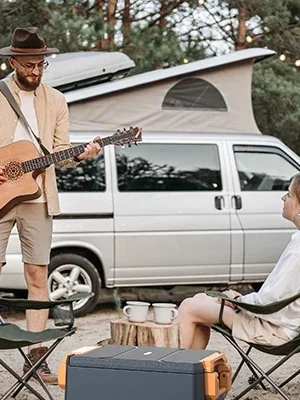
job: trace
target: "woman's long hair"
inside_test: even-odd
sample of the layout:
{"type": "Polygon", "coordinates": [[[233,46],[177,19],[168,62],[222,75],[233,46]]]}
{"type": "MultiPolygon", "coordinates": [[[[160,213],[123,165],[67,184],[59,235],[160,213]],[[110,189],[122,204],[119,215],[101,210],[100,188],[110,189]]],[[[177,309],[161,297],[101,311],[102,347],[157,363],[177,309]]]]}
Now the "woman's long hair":
{"type": "Polygon", "coordinates": [[[292,179],[292,189],[294,192],[296,196],[299,203],[300,203],[300,173],[297,173],[292,179]]]}

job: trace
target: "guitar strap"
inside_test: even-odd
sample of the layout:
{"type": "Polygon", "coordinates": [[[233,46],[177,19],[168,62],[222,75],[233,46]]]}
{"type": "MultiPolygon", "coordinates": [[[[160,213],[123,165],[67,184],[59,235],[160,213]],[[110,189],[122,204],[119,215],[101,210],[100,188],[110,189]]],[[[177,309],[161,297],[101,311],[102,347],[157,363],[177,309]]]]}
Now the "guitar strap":
{"type": "Polygon", "coordinates": [[[46,147],[43,144],[41,140],[33,131],[26,118],[13,96],[5,82],[1,80],[0,83],[0,90],[7,100],[13,109],[20,118],[22,120],[29,131],[31,133],[38,143],[41,149],[45,155],[49,155],[50,153],[46,147]]]}

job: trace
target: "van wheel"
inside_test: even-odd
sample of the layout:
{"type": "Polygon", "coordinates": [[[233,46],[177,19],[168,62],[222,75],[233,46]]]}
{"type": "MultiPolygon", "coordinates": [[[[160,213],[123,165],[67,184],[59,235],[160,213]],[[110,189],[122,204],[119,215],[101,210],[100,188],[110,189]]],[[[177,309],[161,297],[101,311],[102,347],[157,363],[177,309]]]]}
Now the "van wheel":
{"type": "Polygon", "coordinates": [[[86,258],[80,255],[63,253],[64,254],[58,254],[52,257],[49,266],[48,286],[49,296],[51,300],[59,300],[68,298],[70,295],[78,293],[93,292],[94,296],[88,299],[84,299],[76,302],[73,306],[75,316],[78,317],[83,316],[90,312],[95,308],[100,292],[101,283],[99,275],[93,264],[86,258]]]}

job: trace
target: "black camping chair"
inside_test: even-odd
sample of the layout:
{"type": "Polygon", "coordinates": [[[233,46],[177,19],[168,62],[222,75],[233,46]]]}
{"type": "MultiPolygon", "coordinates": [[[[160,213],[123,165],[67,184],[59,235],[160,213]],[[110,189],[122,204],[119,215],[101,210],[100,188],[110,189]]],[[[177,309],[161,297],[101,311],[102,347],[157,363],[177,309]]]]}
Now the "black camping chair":
{"type": "Polygon", "coordinates": [[[0,306],[9,308],[25,310],[32,309],[36,310],[49,309],[54,320],[54,324],[59,328],[46,329],[41,332],[30,332],[22,329],[16,325],[4,322],[3,318],[0,315],[0,365],[3,367],[16,378],[16,382],[12,385],[0,399],[3,400],[10,398],[15,398],[20,391],[25,387],[39,399],[44,400],[45,398],[27,382],[34,376],[42,387],[50,400],[54,400],[46,386],[36,371],[55,349],[64,338],[75,333],[76,329],[74,326],[73,302],[78,301],[84,298],[91,297],[94,293],[83,293],[70,296],[68,299],[59,301],[37,301],[22,299],[16,299],[0,298],[0,306]],[[16,372],[6,363],[1,358],[1,350],[8,350],[10,349],[18,349],[24,359],[28,362],[31,367],[22,377],[16,372]],[[54,343],[49,346],[49,350],[33,365],[28,358],[22,348],[36,344],[54,340],[54,343]]]}
{"type": "Polygon", "coordinates": [[[224,293],[212,291],[206,291],[207,295],[221,300],[221,305],[219,317],[219,324],[211,326],[213,330],[223,335],[223,336],[238,352],[242,358],[242,360],[234,374],[232,380],[232,384],[237,377],[243,365],[246,364],[253,375],[253,382],[233,399],[233,400],[237,400],[241,398],[257,385],[259,385],[265,390],[267,389],[262,381],[265,380],[286,400],[291,400],[281,389],[284,386],[298,375],[300,374],[300,369],[293,374],[289,378],[278,384],[269,376],[272,373],[295,354],[300,352],[300,334],[292,340],[280,346],[273,346],[259,345],[247,342],[249,346],[246,352],[239,345],[234,338],[230,329],[224,325],[222,318],[225,302],[227,301],[255,314],[265,315],[274,313],[281,310],[291,303],[300,298],[300,293],[289,298],[266,305],[257,305],[249,304],[229,299],[224,293]],[[265,372],[259,366],[249,355],[252,348],[271,355],[282,356],[284,357],[272,367],[265,372]]]}

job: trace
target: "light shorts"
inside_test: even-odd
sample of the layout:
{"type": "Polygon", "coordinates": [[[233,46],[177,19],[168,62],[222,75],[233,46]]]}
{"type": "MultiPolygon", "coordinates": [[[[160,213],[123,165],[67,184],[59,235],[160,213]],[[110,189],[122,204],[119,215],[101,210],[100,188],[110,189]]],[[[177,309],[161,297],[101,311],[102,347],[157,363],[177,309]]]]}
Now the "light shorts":
{"type": "Polygon", "coordinates": [[[6,251],[9,237],[14,224],[16,224],[21,244],[22,260],[25,263],[37,265],[48,265],[50,260],[50,252],[52,236],[52,226],[53,224],[52,217],[48,215],[47,208],[47,203],[21,203],[8,212],[0,221],[0,262],[4,265],[6,262],[6,251]]]}
{"type": "Polygon", "coordinates": [[[280,327],[262,319],[244,310],[240,310],[242,311],[235,313],[233,321],[232,329],[232,333],[233,337],[244,340],[244,341],[261,345],[274,346],[279,346],[284,344],[291,340],[280,327]]]}

